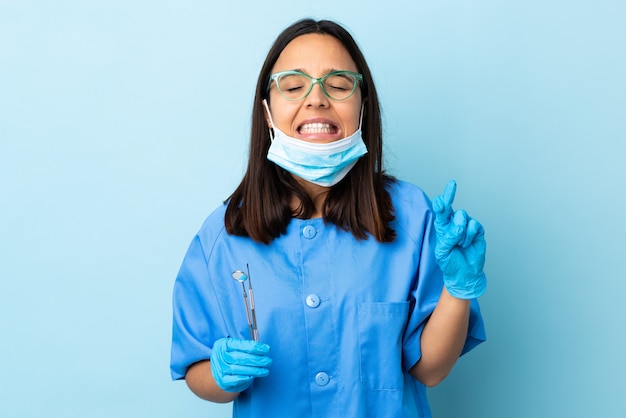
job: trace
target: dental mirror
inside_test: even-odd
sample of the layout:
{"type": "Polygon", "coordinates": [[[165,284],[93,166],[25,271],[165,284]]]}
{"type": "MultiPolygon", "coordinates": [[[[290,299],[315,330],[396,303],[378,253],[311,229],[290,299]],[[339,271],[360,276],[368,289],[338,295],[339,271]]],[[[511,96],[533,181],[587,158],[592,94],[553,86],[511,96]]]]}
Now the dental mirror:
{"type": "Polygon", "coordinates": [[[243,296],[246,312],[247,320],[250,331],[251,339],[255,341],[259,341],[258,332],[256,321],[255,305],[254,300],[254,296],[250,278],[249,277],[249,273],[247,274],[239,270],[235,270],[232,274],[233,279],[240,283],[241,283],[243,296]],[[250,297],[250,302],[249,304],[248,296],[246,292],[245,284],[246,280],[248,283],[248,289],[250,297]]]}
{"type": "Polygon", "coordinates": [[[248,279],[248,278],[247,274],[242,271],[236,270],[238,271],[234,271],[232,274],[233,279],[237,281],[242,283],[248,279]]]}

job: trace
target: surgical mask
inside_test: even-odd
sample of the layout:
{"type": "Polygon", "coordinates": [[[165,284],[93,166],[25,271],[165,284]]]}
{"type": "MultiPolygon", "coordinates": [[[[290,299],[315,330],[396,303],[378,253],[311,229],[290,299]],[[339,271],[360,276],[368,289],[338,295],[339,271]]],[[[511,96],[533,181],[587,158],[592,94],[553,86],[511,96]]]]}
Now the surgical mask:
{"type": "Polygon", "coordinates": [[[263,103],[268,113],[272,127],[270,130],[271,144],[266,158],[293,174],[312,183],[326,187],[333,186],[343,179],[354,166],[360,157],[366,154],[367,149],[361,135],[362,113],[359,128],[351,136],[329,143],[313,143],[297,139],[289,136],[276,127],[272,119],[266,99],[263,103]]]}

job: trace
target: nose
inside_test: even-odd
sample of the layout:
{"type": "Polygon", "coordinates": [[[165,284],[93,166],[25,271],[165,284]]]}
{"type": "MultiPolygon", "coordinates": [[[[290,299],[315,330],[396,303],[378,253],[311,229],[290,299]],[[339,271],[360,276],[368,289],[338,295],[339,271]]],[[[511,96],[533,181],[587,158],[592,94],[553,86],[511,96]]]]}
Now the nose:
{"type": "Polygon", "coordinates": [[[308,108],[310,106],[313,107],[328,107],[329,103],[329,99],[323,91],[321,83],[317,82],[312,86],[312,89],[308,95],[305,99],[305,104],[308,108]]]}

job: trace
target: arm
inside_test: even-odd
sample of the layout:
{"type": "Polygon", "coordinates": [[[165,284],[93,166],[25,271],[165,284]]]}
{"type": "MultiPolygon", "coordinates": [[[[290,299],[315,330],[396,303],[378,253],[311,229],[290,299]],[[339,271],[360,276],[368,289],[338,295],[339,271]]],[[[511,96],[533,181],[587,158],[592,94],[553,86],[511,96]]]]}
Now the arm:
{"type": "Polygon", "coordinates": [[[185,376],[185,379],[188,386],[193,393],[202,399],[218,403],[227,403],[232,401],[238,397],[239,393],[237,392],[227,392],[221,389],[217,384],[213,376],[211,369],[211,364],[209,360],[205,360],[193,364],[188,370],[185,376]]]}
{"type": "Polygon", "coordinates": [[[453,211],[452,206],[456,190],[456,183],[450,180],[443,195],[434,199],[433,208],[435,215],[434,225],[436,233],[435,258],[442,271],[445,286],[442,291],[440,299],[431,316],[423,329],[420,342],[422,355],[420,359],[410,370],[411,374],[427,386],[433,386],[439,383],[448,375],[462,351],[467,337],[470,312],[470,300],[480,296],[485,292],[486,280],[483,270],[486,246],[483,227],[474,219],[468,216],[465,211],[453,211]]]}
{"type": "Polygon", "coordinates": [[[434,386],[440,383],[448,375],[460,355],[466,339],[469,321],[470,301],[456,298],[450,295],[444,287],[439,301],[436,307],[424,328],[421,338],[421,347],[422,355],[420,359],[409,371],[411,375],[427,386],[434,386]]]}

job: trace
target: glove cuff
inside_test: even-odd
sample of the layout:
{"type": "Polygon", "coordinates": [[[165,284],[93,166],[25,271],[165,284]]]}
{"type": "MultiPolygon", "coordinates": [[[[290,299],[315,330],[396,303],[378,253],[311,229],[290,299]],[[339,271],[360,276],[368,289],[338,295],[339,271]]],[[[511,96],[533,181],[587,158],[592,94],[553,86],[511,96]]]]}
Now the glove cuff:
{"type": "Polygon", "coordinates": [[[474,299],[483,295],[486,290],[486,277],[484,273],[479,274],[472,277],[465,276],[462,278],[449,278],[444,275],[444,283],[448,293],[454,297],[461,299],[474,299]]]}

